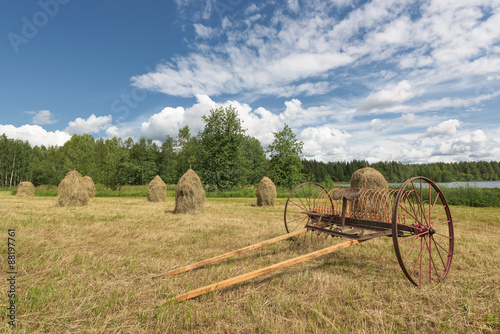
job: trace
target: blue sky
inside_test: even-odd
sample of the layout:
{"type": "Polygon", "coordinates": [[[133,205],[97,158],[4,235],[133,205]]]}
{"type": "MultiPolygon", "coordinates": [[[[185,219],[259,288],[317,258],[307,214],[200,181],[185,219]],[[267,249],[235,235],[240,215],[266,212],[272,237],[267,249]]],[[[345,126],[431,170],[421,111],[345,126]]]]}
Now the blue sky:
{"type": "Polygon", "coordinates": [[[500,5],[497,1],[406,1],[290,0],[286,1],[200,0],[155,1],[151,0],[40,0],[36,1],[2,1],[0,13],[0,132],[11,138],[27,140],[33,145],[61,145],[74,134],[91,133],[94,137],[151,138],[162,142],[167,135],[176,136],[179,128],[188,125],[194,135],[204,126],[201,117],[217,105],[231,104],[237,108],[248,134],[260,140],[265,148],[272,142],[274,132],[289,124],[304,144],[304,157],[321,161],[366,160],[371,162],[393,160],[409,163],[445,162],[479,160],[500,160],[500,5]]]}

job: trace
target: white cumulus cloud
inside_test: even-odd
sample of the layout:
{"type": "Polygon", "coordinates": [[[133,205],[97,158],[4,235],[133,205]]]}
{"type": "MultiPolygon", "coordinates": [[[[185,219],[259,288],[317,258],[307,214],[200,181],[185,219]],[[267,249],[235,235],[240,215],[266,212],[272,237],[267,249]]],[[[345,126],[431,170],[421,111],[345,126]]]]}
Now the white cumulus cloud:
{"type": "Polygon", "coordinates": [[[66,132],[57,130],[58,131],[51,132],[47,131],[38,125],[23,125],[19,127],[16,127],[12,125],[0,125],[0,133],[5,133],[8,138],[13,139],[17,139],[29,142],[32,146],[39,146],[43,145],[48,146],[61,146],[72,137],[70,134],[66,132]]]}
{"type": "Polygon", "coordinates": [[[57,121],[49,110],[41,110],[39,111],[26,111],[27,114],[29,114],[33,115],[32,123],[35,124],[42,125],[49,124],[53,124],[57,122],[57,121]]]}
{"type": "Polygon", "coordinates": [[[216,107],[216,103],[207,96],[205,95],[197,95],[197,103],[188,108],[178,107],[166,107],[161,112],[151,116],[148,121],[142,123],[140,131],[143,136],[159,140],[164,140],[167,135],[174,137],[176,137],[179,129],[187,125],[190,129],[192,135],[196,135],[197,132],[203,128],[203,123],[201,117],[208,114],[210,110],[216,107]]]}
{"type": "Polygon", "coordinates": [[[384,109],[392,107],[402,103],[410,99],[416,95],[412,90],[411,84],[408,81],[404,80],[394,87],[390,89],[386,89],[371,93],[365,100],[361,102],[357,110],[361,112],[369,112],[375,110],[384,109]]]}
{"type": "Polygon", "coordinates": [[[346,150],[349,138],[351,138],[351,134],[337,129],[326,126],[322,126],[320,127],[309,127],[301,131],[298,137],[304,142],[303,151],[304,155],[309,159],[313,159],[326,162],[329,161],[337,161],[347,159],[347,154],[346,150]]]}
{"type": "Polygon", "coordinates": [[[244,104],[237,101],[228,101],[223,104],[226,107],[230,105],[236,109],[242,122],[242,127],[246,130],[245,134],[258,139],[264,148],[271,144],[274,139],[273,133],[283,127],[283,123],[279,115],[275,114],[261,107],[254,110],[247,104],[244,104]]]}
{"type": "Polygon", "coordinates": [[[426,132],[426,136],[431,137],[450,137],[454,136],[457,132],[457,127],[459,127],[461,122],[455,119],[451,119],[446,121],[442,122],[436,126],[429,127],[426,132]]]}
{"type": "Polygon", "coordinates": [[[87,133],[89,134],[94,133],[98,133],[107,128],[111,125],[112,117],[111,115],[105,116],[101,116],[97,117],[93,114],[87,119],[77,118],[73,121],[69,122],[68,125],[64,131],[73,134],[82,134],[87,133]]]}

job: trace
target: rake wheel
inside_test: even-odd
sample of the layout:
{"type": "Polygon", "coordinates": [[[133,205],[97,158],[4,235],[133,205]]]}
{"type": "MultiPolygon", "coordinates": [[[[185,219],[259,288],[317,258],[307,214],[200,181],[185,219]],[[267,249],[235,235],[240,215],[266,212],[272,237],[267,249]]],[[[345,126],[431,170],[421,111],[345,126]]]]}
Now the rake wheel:
{"type": "Polygon", "coordinates": [[[449,207],[443,194],[436,184],[426,177],[415,177],[409,179],[402,185],[397,193],[393,209],[392,222],[392,236],[397,259],[405,275],[414,285],[433,284],[443,281],[450,269],[453,256],[454,238],[452,218],[449,207]]]}
{"type": "MultiPolygon", "coordinates": [[[[309,214],[316,213],[330,214],[333,210],[333,202],[327,190],[321,184],[310,182],[299,184],[292,192],[291,192],[286,203],[284,213],[284,220],[286,231],[289,233],[302,229],[307,225],[312,225],[325,228],[332,228],[328,223],[317,216],[316,214],[314,218],[309,214]]],[[[321,232],[313,231],[309,231],[291,239],[300,244],[308,241],[312,242],[326,239],[329,235],[321,232]]]]}

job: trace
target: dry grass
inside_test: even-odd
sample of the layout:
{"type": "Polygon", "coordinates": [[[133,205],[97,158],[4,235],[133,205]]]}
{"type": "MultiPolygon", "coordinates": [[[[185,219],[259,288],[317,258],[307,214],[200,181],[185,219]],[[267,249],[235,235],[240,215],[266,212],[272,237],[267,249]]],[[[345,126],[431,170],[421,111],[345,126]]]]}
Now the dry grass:
{"type": "MultiPolygon", "coordinates": [[[[275,207],[256,208],[253,199],[207,199],[204,213],[197,216],[173,214],[174,200],[170,197],[166,203],[150,203],[144,198],[97,198],[87,207],[53,207],[54,198],[19,198],[3,195],[0,199],[0,224],[2,271],[6,272],[6,250],[7,228],[15,227],[17,235],[18,269],[18,333],[354,333],[498,333],[500,328],[500,213],[498,209],[451,208],[455,221],[456,249],[451,271],[445,282],[435,287],[415,288],[404,276],[396,260],[390,239],[378,239],[216,292],[192,300],[155,309],[155,304],[177,294],[309,252],[321,245],[298,246],[285,241],[190,272],[152,281],[150,275],[191,263],[283,234],[282,216],[285,199],[278,199],[275,207]]],[[[7,295],[4,282],[1,295],[0,331],[8,328],[5,310],[7,295]]]]}

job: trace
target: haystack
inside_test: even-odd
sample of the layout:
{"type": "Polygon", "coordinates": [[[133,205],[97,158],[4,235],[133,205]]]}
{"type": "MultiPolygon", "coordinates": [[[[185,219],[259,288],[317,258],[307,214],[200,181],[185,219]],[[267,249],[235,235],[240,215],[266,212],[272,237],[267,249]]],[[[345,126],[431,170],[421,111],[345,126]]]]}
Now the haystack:
{"type": "Polygon", "coordinates": [[[85,176],[82,181],[84,182],[82,183],[84,188],[87,192],[89,196],[89,198],[94,198],[95,196],[95,185],[91,177],[89,176],[85,176]]]}
{"type": "Polygon", "coordinates": [[[380,189],[385,189],[389,188],[388,183],[380,172],[375,169],[370,167],[365,167],[367,168],[362,168],[354,172],[351,178],[350,184],[351,188],[359,188],[380,189]]]}
{"type": "Polygon", "coordinates": [[[202,213],[205,199],[205,193],[199,176],[190,168],[179,180],[176,188],[175,197],[175,206],[174,213],[193,214],[202,213]]]}
{"type": "Polygon", "coordinates": [[[75,170],[69,172],[63,180],[59,183],[58,190],[58,199],[57,206],[84,206],[88,204],[89,199],[89,195],[85,188],[83,184],[83,178],[81,174],[75,170]]]}
{"type": "Polygon", "coordinates": [[[147,197],[149,202],[165,202],[167,197],[167,187],[165,183],[158,174],[150,183],[148,187],[148,192],[147,197]]]}
{"type": "Polygon", "coordinates": [[[274,206],[275,201],[277,194],[275,185],[272,180],[267,177],[263,177],[259,183],[256,190],[257,202],[257,206],[274,206]]]}
{"type": "Polygon", "coordinates": [[[17,192],[16,196],[19,197],[33,197],[35,192],[35,188],[33,184],[31,182],[27,181],[24,181],[18,184],[17,192]]]}

